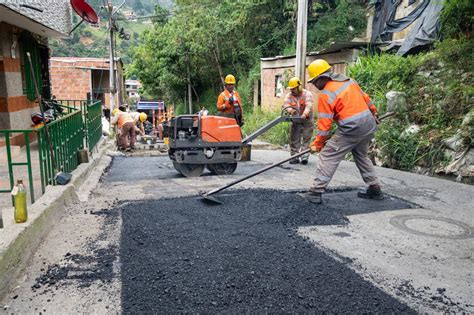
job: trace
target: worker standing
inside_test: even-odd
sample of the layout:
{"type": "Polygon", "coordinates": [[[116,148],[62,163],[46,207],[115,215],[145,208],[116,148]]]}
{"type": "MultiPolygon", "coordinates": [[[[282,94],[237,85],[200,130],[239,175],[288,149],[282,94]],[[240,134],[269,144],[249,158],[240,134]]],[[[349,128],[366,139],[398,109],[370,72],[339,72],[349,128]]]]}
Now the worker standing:
{"type": "Polygon", "coordinates": [[[135,122],[130,113],[120,111],[119,109],[114,109],[112,123],[117,125],[120,130],[120,134],[118,140],[118,146],[120,150],[124,150],[128,151],[133,150],[136,140],[136,129],[135,122]],[[128,137],[130,138],[130,142],[128,142],[128,137]]]}
{"type": "Polygon", "coordinates": [[[314,152],[320,152],[317,167],[315,180],[307,196],[310,201],[318,204],[322,203],[322,195],[333,176],[339,164],[343,160],[347,153],[352,152],[356,164],[365,183],[369,185],[366,191],[358,193],[358,197],[363,198],[380,200],[384,198],[381,188],[372,163],[368,156],[368,148],[379,123],[377,111],[369,96],[365,93],[355,81],[343,75],[332,72],[332,68],[325,60],[319,59],[314,61],[308,66],[309,80],[321,93],[318,98],[317,129],[316,137],[310,148],[314,152]],[[333,136],[329,137],[333,120],[339,125],[333,136]]]}
{"type": "Polygon", "coordinates": [[[218,115],[227,117],[231,118],[235,118],[239,126],[243,126],[244,122],[243,117],[243,110],[240,97],[238,93],[235,89],[236,80],[233,75],[230,74],[225,77],[225,89],[218,97],[217,103],[218,115]]]}
{"type": "MultiPolygon", "coordinates": [[[[290,148],[292,156],[300,152],[300,150],[308,148],[313,134],[313,100],[311,92],[303,88],[300,78],[294,77],[289,80],[288,87],[291,91],[286,95],[283,107],[290,115],[297,115],[301,116],[302,120],[298,122],[292,122],[290,132],[290,148]]],[[[290,160],[289,164],[296,164],[300,163],[304,165],[308,163],[309,154],[301,156],[301,160],[297,158],[290,160]]]]}

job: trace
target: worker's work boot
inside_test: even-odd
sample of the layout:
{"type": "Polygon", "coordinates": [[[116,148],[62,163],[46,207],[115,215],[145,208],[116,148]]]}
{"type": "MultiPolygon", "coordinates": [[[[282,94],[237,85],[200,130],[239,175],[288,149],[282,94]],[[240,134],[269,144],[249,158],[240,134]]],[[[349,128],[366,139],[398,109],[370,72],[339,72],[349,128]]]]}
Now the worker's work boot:
{"type": "Polygon", "coordinates": [[[298,193],[296,194],[302,197],[306,200],[314,204],[322,204],[322,193],[320,192],[315,192],[310,190],[310,191],[303,193],[298,193]]]}
{"type": "Polygon", "coordinates": [[[365,192],[358,192],[358,197],[360,198],[369,199],[380,200],[384,199],[384,195],[382,191],[381,190],[380,186],[376,185],[370,185],[365,192]]]}
{"type": "Polygon", "coordinates": [[[288,162],[290,163],[288,164],[299,164],[300,162],[299,158],[294,158],[288,162]]]}
{"type": "Polygon", "coordinates": [[[308,163],[308,158],[307,157],[303,157],[302,159],[301,157],[301,164],[303,165],[307,165],[308,163]]]}
{"type": "Polygon", "coordinates": [[[311,202],[311,203],[318,204],[322,204],[322,194],[321,192],[317,192],[309,191],[307,194],[307,200],[311,202]]]}

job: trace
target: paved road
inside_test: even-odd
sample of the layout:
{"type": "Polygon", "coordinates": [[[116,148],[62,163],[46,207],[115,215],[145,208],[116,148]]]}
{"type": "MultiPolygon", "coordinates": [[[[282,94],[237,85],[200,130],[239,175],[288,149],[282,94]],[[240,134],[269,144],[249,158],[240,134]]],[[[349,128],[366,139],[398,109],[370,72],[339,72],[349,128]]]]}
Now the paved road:
{"type": "Polygon", "coordinates": [[[220,206],[208,206],[197,199],[197,192],[210,189],[284,157],[287,153],[279,151],[256,151],[252,162],[242,163],[234,176],[204,176],[198,179],[183,178],[177,175],[167,157],[116,157],[110,169],[91,195],[81,195],[83,202],[70,208],[40,248],[15,289],[3,302],[6,311],[13,313],[116,312],[134,313],[155,311],[164,313],[183,312],[338,312],[342,313],[365,312],[419,312],[472,311],[473,219],[467,198],[472,195],[473,187],[411,174],[379,169],[391,197],[382,202],[366,202],[356,198],[353,188],[362,184],[353,163],[343,163],[332,184],[334,190],[325,196],[325,206],[314,206],[294,193],[309,186],[315,161],[313,156],[309,165],[277,168],[242,185],[245,189],[234,189],[219,196],[225,203],[220,206]]]}

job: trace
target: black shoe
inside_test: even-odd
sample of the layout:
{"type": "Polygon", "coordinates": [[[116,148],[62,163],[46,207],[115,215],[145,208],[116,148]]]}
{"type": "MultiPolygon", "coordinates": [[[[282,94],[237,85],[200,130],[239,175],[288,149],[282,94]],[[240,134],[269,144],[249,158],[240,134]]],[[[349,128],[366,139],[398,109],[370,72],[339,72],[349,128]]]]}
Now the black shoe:
{"type": "Polygon", "coordinates": [[[381,190],[380,186],[372,185],[370,186],[369,186],[365,192],[358,192],[358,197],[360,198],[367,199],[382,200],[384,199],[384,195],[382,191],[381,190]]]}
{"type": "Polygon", "coordinates": [[[290,159],[289,164],[299,164],[300,162],[299,158],[295,158],[291,160],[290,159]]]}
{"type": "Polygon", "coordinates": [[[308,159],[301,159],[301,164],[303,165],[307,165],[308,163],[308,159]]]}

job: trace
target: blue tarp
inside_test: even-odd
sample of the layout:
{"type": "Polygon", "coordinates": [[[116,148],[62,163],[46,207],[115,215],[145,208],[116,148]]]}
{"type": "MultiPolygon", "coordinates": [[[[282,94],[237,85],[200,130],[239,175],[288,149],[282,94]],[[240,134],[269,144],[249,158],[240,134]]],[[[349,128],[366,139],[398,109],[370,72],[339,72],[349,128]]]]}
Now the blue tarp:
{"type": "Polygon", "coordinates": [[[137,109],[140,110],[164,110],[165,108],[164,102],[162,101],[139,101],[137,105],[137,109]]]}

